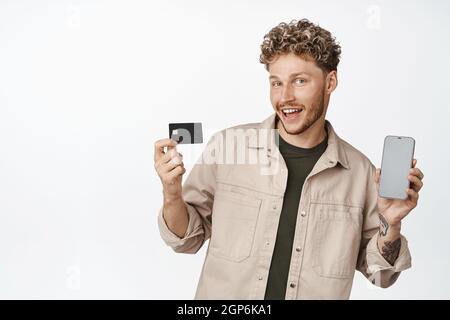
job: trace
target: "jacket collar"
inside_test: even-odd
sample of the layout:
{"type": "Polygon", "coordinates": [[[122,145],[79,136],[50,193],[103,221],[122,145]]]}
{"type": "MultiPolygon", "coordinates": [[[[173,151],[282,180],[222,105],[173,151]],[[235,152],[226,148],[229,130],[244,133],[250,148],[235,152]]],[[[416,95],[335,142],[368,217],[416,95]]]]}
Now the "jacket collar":
{"type": "MultiPolygon", "coordinates": [[[[350,168],[347,155],[345,149],[343,141],[336,133],[333,127],[329,121],[325,119],[325,125],[328,135],[328,144],[327,148],[324,153],[330,164],[336,164],[338,161],[344,168],[348,169],[350,168]]],[[[267,141],[271,141],[271,139],[250,139],[248,143],[248,147],[253,148],[267,148],[268,154],[274,155],[275,150],[267,145],[267,141]]],[[[269,132],[274,129],[275,129],[276,113],[273,114],[258,124],[258,128],[265,129],[269,132]]]]}

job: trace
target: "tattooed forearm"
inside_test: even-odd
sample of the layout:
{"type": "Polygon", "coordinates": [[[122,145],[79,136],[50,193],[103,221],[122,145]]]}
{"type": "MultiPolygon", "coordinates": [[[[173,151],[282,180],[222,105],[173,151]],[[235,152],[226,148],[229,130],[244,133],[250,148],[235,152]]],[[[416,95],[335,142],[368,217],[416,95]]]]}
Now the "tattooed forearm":
{"type": "Polygon", "coordinates": [[[384,217],[383,215],[379,214],[380,223],[380,227],[379,232],[380,236],[386,236],[387,232],[389,228],[389,224],[388,223],[384,217]]]}
{"type": "Polygon", "coordinates": [[[401,239],[399,238],[394,241],[385,241],[383,246],[382,249],[382,256],[392,265],[393,265],[398,257],[400,251],[401,243],[401,239]]]}
{"type": "Polygon", "coordinates": [[[390,225],[386,219],[382,214],[379,214],[379,218],[380,222],[379,230],[378,247],[381,254],[387,262],[388,262],[393,266],[399,255],[401,244],[400,232],[401,226],[400,224],[390,225]]]}

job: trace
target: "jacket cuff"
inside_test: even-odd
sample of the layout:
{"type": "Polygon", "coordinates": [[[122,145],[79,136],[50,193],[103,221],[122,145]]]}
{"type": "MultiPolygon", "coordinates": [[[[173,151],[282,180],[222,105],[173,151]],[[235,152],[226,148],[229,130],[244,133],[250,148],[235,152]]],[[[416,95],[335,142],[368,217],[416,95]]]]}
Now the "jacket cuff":
{"type": "Polygon", "coordinates": [[[160,232],[163,239],[168,245],[175,248],[183,245],[187,239],[198,235],[198,230],[194,230],[194,226],[196,218],[197,218],[197,214],[192,206],[187,205],[188,218],[189,219],[188,226],[186,230],[185,235],[181,238],[174,233],[169,229],[165,220],[163,216],[163,207],[159,209],[158,219],[158,223],[160,232]]]}
{"type": "Polygon", "coordinates": [[[401,245],[399,255],[393,266],[383,257],[378,248],[378,231],[370,240],[367,246],[367,263],[368,271],[372,274],[382,270],[390,270],[394,272],[400,272],[407,269],[411,267],[411,257],[408,245],[407,239],[402,235],[400,235],[401,241],[401,245]]]}

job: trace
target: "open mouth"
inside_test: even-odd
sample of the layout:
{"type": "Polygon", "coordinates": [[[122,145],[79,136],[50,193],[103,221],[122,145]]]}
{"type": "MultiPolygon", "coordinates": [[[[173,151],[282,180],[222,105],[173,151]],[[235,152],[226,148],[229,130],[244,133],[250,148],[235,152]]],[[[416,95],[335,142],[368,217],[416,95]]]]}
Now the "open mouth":
{"type": "Polygon", "coordinates": [[[302,108],[286,108],[281,110],[281,113],[285,121],[291,121],[295,120],[299,117],[303,110],[302,108]]]}

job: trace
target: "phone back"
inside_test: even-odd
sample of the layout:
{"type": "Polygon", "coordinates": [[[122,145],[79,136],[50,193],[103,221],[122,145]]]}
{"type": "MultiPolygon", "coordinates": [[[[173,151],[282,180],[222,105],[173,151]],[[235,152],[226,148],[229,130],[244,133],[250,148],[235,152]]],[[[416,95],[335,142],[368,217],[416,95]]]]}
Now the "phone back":
{"type": "Polygon", "coordinates": [[[385,137],[383,150],[380,181],[379,196],[384,198],[399,199],[406,199],[408,195],[407,195],[406,190],[410,184],[408,178],[409,171],[412,166],[413,157],[414,153],[415,141],[412,137],[396,136],[389,135],[385,137]]]}

